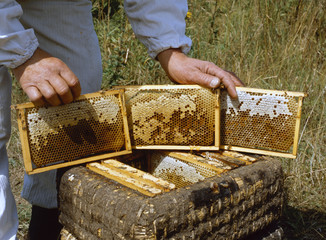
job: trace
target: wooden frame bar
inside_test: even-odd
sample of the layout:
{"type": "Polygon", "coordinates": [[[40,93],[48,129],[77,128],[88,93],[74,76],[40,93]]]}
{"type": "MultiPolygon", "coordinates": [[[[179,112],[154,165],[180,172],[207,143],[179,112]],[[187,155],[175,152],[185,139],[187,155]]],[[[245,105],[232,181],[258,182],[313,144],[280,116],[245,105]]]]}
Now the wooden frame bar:
{"type": "Polygon", "coordinates": [[[196,151],[209,150],[213,151],[217,151],[221,148],[213,146],[210,147],[208,146],[186,146],[168,145],[152,145],[148,146],[132,146],[133,149],[146,150],[183,150],[196,151]]]}
{"type": "MultiPolygon", "coordinates": [[[[131,143],[130,138],[128,123],[127,117],[127,113],[125,103],[125,98],[124,94],[119,94],[119,99],[121,107],[121,111],[123,118],[123,123],[125,127],[124,128],[125,140],[125,144],[126,148],[128,151],[132,151],[131,143]]],[[[124,92],[124,90],[121,91],[124,92]]]]}
{"type": "Polygon", "coordinates": [[[124,89],[128,88],[140,90],[149,90],[166,89],[168,90],[173,89],[199,89],[204,88],[198,85],[181,85],[171,84],[167,84],[165,85],[137,85],[119,86],[115,86],[114,89],[124,89]]]}
{"type": "MultiPolygon", "coordinates": [[[[215,119],[215,146],[218,146],[219,149],[220,143],[220,89],[218,89],[217,92],[216,98],[216,102],[215,119]]],[[[216,150],[218,150],[217,148],[216,150]]]]}
{"type": "Polygon", "coordinates": [[[280,157],[291,158],[295,159],[296,157],[297,156],[292,153],[285,153],[273,151],[263,150],[250,148],[240,147],[227,145],[223,145],[222,144],[221,149],[232,151],[236,151],[249,153],[253,153],[265,155],[280,157]]]}
{"type": "MultiPolygon", "coordinates": [[[[153,181],[145,180],[141,178],[135,174],[131,174],[127,171],[123,169],[115,167],[109,164],[90,163],[87,164],[87,168],[103,176],[113,180],[125,186],[135,190],[143,194],[148,196],[153,197],[164,192],[162,188],[162,185],[158,186],[158,181],[165,181],[159,179],[152,176],[152,179],[157,179],[157,181],[153,181]]],[[[136,172],[140,173],[140,170],[135,169],[136,172]]],[[[168,190],[164,188],[163,189],[168,190]]]]}
{"type": "Polygon", "coordinates": [[[299,135],[300,126],[301,118],[301,112],[303,100],[303,97],[301,96],[299,97],[298,106],[298,110],[296,119],[296,123],[294,139],[293,150],[293,155],[296,156],[297,154],[298,147],[299,135]]]}
{"type": "MultiPolygon", "coordinates": [[[[123,94],[123,89],[115,89],[117,90],[101,91],[86,94],[79,96],[76,100],[75,98],[74,102],[77,101],[84,100],[89,98],[101,96],[101,95],[105,96],[110,95],[123,94]]],[[[51,106],[47,104],[46,104],[38,106],[31,102],[25,102],[27,103],[23,103],[11,106],[12,109],[24,109],[38,107],[51,106]]]]}
{"type": "Polygon", "coordinates": [[[84,158],[81,159],[68,162],[60,163],[54,165],[38,168],[31,170],[33,171],[27,172],[26,170],[27,174],[29,174],[30,175],[47,171],[65,167],[72,166],[85,163],[97,161],[102,160],[106,158],[110,158],[119,156],[132,153],[130,152],[132,151],[127,150],[116,152],[111,153],[103,154],[96,156],[84,158]]]}
{"type": "Polygon", "coordinates": [[[290,96],[297,97],[307,97],[307,94],[302,92],[286,91],[275,90],[261,89],[256,88],[240,87],[236,87],[237,90],[250,92],[255,93],[274,93],[280,95],[290,96]]]}
{"type": "Polygon", "coordinates": [[[27,138],[28,140],[27,121],[26,123],[25,109],[22,108],[17,110],[18,119],[17,124],[18,122],[18,127],[20,132],[20,136],[22,148],[23,158],[26,171],[26,172],[30,172],[33,170],[31,158],[30,151],[29,141],[26,141],[27,138]]]}
{"type": "MultiPolygon", "coordinates": [[[[194,156],[190,154],[189,154],[174,152],[170,152],[166,153],[162,153],[164,154],[171,157],[182,160],[183,161],[197,165],[198,165],[211,170],[217,173],[218,174],[228,171],[228,170],[220,168],[208,163],[207,161],[208,160],[201,157],[203,160],[204,161],[200,161],[194,158],[196,157],[194,156]]],[[[197,157],[199,156],[195,156],[197,157]]]]}

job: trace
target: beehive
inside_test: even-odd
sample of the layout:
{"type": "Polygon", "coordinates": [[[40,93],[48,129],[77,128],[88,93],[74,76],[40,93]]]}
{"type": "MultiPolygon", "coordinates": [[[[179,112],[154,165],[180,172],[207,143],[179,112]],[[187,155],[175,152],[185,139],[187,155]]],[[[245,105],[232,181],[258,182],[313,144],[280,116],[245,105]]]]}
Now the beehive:
{"type": "MultiPolygon", "coordinates": [[[[264,230],[280,218],[283,195],[282,187],[283,183],[281,164],[278,160],[269,158],[266,162],[266,157],[248,156],[235,153],[235,157],[229,157],[233,153],[207,152],[202,152],[200,156],[185,152],[150,151],[149,159],[142,158],[133,160],[142,162],[142,168],[148,168],[148,173],[114,160],[106,160],[99,163],[88,163],[88,168],[82,167],[76,167],[69,170],[63,175],[60,186],[60,220],[66,230],[63,234],[63,239],[70,239],[65,237],[73,236],[77,239],[137,239],[233,239],[255,239],[251,234],[264,230]],[[155,162],[153,166],[143,166],[155,162]]],[[[272,239],[282,239],[280,232],[278,238],[272,239]]]]}
{"type": "Polygon", "coordinates": [[[123,90],[114,90],[83,95],[80,98],[69,104],[58,106],[47,106],[37,107],[30,103],[15,106],[17,110],[25,167],[27,173],[36,173],[67,166],[109,157],[130,153],[131,149],[127,120],[125,111],[123,90]]]}
{"type": "Polygon", "coordinates": [[[137,149],[176,149],[219,150],[219,110],[218,106],[219,90],[213,90],[191,85],[174,85],[156,86],[152,85],[150,86],[129,86],[125,88],[126,104],[128,115],[128,119],[131,136],[132,146],[137,149]]]}
{"type": "Polygon", "coordinates": [[[298,92],[277,91],[237,87],[238,99],[231,99],[225,90],[221,92],[221,148],[224,149],[279,156],[292,158],[296,158],[300,122],[302,101],[305,94],[298,92]]]}

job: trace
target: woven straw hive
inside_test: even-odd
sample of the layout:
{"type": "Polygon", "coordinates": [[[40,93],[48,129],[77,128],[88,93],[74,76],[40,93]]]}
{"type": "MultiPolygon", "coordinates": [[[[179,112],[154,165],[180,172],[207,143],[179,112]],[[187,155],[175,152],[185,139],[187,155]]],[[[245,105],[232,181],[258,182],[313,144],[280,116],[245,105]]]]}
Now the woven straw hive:
{"type": "MultiPolygon", "coordinates": [[[[199,155],[182,152],[153,152],[148,156],[130,160],[106,160],[101,163],[89,163],[88,168],[82,167],[76,167],[66,172],[61,180],[60,191],[61,212],[60,219],[65,228],[62,239],[117,239],[151,239],[242,239],[246,237],[253,240],[252,235],[275,224],[280,218],[283,199],[283,181],[281,165],[278,160],[259,157],[246,156],[241,154],[231,157],[232,152],[203,152],[199,155]],[[194,179],[188,175],[195,173],[194,179]],[[121,174],[118,178],[113,178],[117,174],[121,174]],[[129,164],[124,166],[121,161],[129,164]],[[142,167],[137,169],[130,166],[142,167]],[[151,177],[145,177],[148,173],[151,177]]],[[[282,239],[282,230],[277,230],[273,239],[282,239]]]]}

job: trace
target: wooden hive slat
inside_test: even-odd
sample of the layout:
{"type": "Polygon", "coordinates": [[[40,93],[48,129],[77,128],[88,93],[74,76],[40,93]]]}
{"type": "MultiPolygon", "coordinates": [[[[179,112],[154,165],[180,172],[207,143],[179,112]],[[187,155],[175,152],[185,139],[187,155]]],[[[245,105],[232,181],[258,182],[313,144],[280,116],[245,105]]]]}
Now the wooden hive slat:
{"type": "Polygon", "coordinates": [[[31,172],[33,169],[30,153],[29,143],[27,139],[28,139],[27,123],[26,122],[25,110],[23,109],[17,109],[18,125],[19,130],[20,132],[20,136],[22,148],[23,157],[25,166],[26,172],[31,172]]]}
{"type": "Polygon", "coordinates": [[[244,161],[247,165],[252,163],[258,160],[257,159],[257,158],[242,154],[237,152],[231,151],[223,151],[220,153],[224,156],[232,157],[233,158],[237,159],[241,161],[244,161]]]}
{"type": "Polygon", "coordinates": [[[233,157],[224,156],[222,153],[218,152],[213,152],[203,151],[205,152],[200,152],[200,156],[204,157],[204,158],[216,160],[224,162],[226,164],[231,166],[232,167],[238,167],[242,166],[247,165],[247,162],[242,160],[231,158],[233,157]]]}
{"type": "Polygon", "coordinates": [[[211,170],[217,173],[218,174],[220,174],[227,171],[231,169],[232,168],[224,168],[221,166],[217,166],[217,163],[201,157],[199,156],[194,155],[190,153],[178,152],[170,152],[165,154],[168,156],[169,156],[173,157],[177,159],[183,160],[183,161],[195,164],[211,170]]]}
{"type": "MultiPolygon", "coordinates": [[[[116,167],[111,164],[89,163],[86,167],[99,174],[115,181],[125,186],[135,190],[145,195],[152,197],[163,192],[161,184],[158,184],[159,180],[155,181],[151,181],[145,180],[135,174],[131,174],[131,172],[116,167]]],[[[134,172],[140,173],[140,170],[135,169],[134,172]]],[[[163,188],[166,190],[168,188],[163,188]]]]}
{"type": "Polygon", "coordinates": [[[152,175],[135,168],[112,159],[108,160],[104,160],[102,164],[107,167],[115,169],[119,169],[122,173],[128,176],[136,179],[143,182],[155,187],[159,188],[164,191],[167,192],[174,189],[175,185],[164,180],[159,178],[157,178],[152,175]]]}

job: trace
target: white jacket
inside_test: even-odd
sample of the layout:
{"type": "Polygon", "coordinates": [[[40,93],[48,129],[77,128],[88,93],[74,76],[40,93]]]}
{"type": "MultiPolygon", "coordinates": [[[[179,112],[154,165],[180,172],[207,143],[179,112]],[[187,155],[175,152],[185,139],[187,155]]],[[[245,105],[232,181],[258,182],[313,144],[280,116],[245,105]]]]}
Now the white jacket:
{"type": "MultiPolygon", "coordinates": [[[[187,0],[125,0],[124,3],[126,12],[137,38],[147,47],[149,55],[154,59],[160,51],[170,48],[180,48],[185,53],[189,52],[191,45],[191,40],[185,36],[185,18],[187,11],[187,0]]],[[[0,64],[10,68],[14,68],[22,64],[31,57],[38,46],[38,41],[34,33],[33,29],[25,29],[19,21],[20,17],[23,13],[21,6],[15,0],[0,0],[0,64]]]]}

